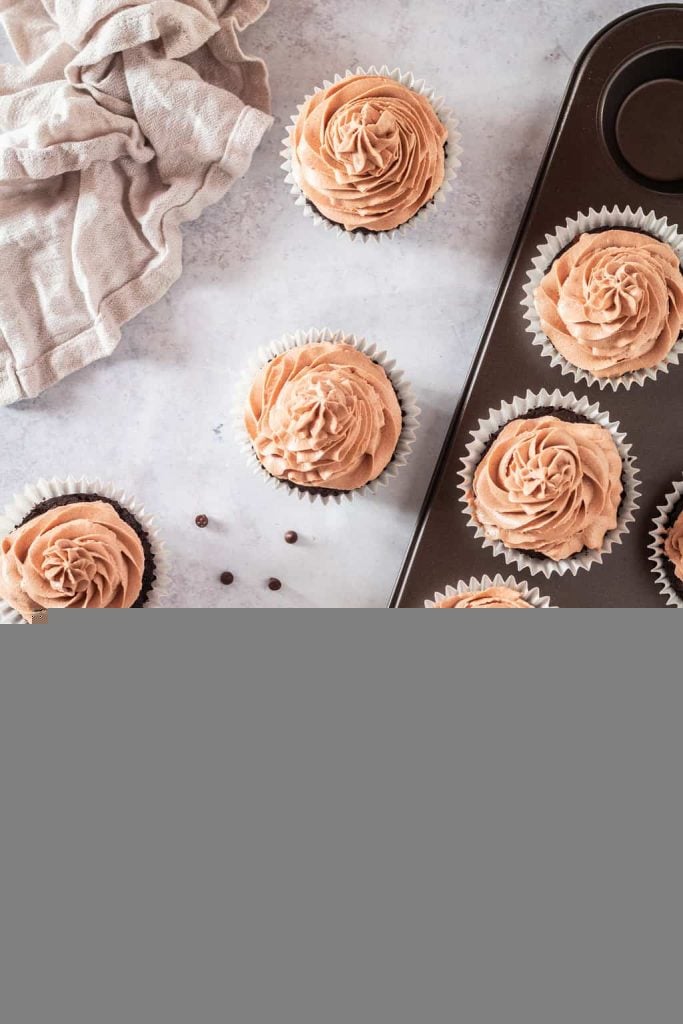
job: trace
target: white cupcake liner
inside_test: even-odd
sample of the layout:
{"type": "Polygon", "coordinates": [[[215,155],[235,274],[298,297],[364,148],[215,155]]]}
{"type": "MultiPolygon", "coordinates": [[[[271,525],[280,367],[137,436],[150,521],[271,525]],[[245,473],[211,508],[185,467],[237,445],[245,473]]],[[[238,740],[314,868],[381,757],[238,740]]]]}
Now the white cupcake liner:
{"type": "Polygon", "coordinates": [[[311,502],[320,501],[325,505],[332,501],[338,504],[366,494],[373,494],[395,476],[408,460],[415,441],[420,413],[410,384],[386,353],[364,339],[329,329],[312,329],[307,332],[300,331],[294,334],[286,334],[280,340],[258,350],[257,357],[245,371],[239,383],[233,415],[234,427],[239,445],[245,456],[249,467],[256,473],[260,474],[274,487],[296,495],[301,499],[307,498],[311,502]],[[244,422],[244,411],[254,378],[260,370],[277,356],[293,348],[320,343],[349,344],[383,368],[394,388],[403,411],[403,424],[394,457],[379,477],[360,488],[333,495],[323,495],[301,489],[271,475],[263,466],[257,457],[244,422]]]}
{"type": "Polygon", "coordinates": [[[652,571],[655,577],[659,588],[666,600],[667,606],[683,608],[683,600],[671,584],[667,568],[671,563],[664,549],[665,542],[670,529],[673,525],[673,511],[683,496],[683,480],[672,484],[672,491],[666,495],[664,504],[658,507],[658,515],[654,521],[654,527],[651,532],[652,542],[648,548],[651,552],[650,560],[653,564],[652,571]]]}
{"type": "Polygon", "coordinates": [[[462,136],[458,129],[459,120],[441,97],[422,80],[417,78],[411,73],[404,73],[398,69],[391,70],[386,66],[379,68],[371,66],[367,71],[360,67],[335,76],[333,82],[325,81],[322,86],[316,87],[313,94],[308,94],[291,119],[283,144],[282,156],[284,161],[282,168],[286,173],[285,181],[289,185],[297,206],[301,207],[305,217],[312,219],[314,224],[334,233],[362,243],[376,242],[402,235],[415,226],[418,220],[431,216],[453,190],[453,183],[461,166],[462,148],[460,144],[462,136]],[[305,103],[314,95],[341,81],[358,75],[379,76],[390,78],[427,99],[441,122],[447,127],[449,134],[446,150],[445,175],[444,182],[433,199],[408,222],[391,231],[375,232],[351,231],[324,218],[305,195],[296,178],[293,167],[291,144],[291,132],[305,103]]]}
{"type": "Polygon", "coordinates": [[[505,578],[499,574],[492,578],[486,575],[480,579],[473,577],[468,581],[459,581],[456,587],[447,586],[444,593],[436,592],[433,601],[425,600],[425,608],[430,609],[437,608],[439,604],[448,598],[460,596],[469,593],[480,593],[493,587],[506,587],[518,593],[522,599],[537,609],[551,609],[550,598],[542,596],[537,587],[532,588],[524,581],[518,581],[512,576],[505,578]]]}
{"type": "MultiPolygon", "coordinates": [[[[29,485],[11,500],[0,517],[0,537],[6,536],[14,531],[19,523],[38,505],[47,500],[73,494],[97,494],[116,501],[130,512],[140,524],[149,539],[154,558],[156,579],[145,603],[144,609],[161,607],[167,597],[170,583],[167,554],[154,520],[136,500],[110,483],[69,477],[63,480],[55,479],[48,480],[40,479],[35,485],[29,485]]],[[[4,600],[0,599],[0,624],[20,624],[25,622],[22,616],[4,600]]]]}
{"type": "Polygon", "coordinates": [[[552,366],[559,366],[563,375],[570,375],[578,383],[596,384],[601,390],[610,387],[615,391],[621,387],[628,390],[635,384],[642,387],[647,380],[655,380],[659,372],[668,373],[671,365],[678,365],[683,348],[683,336],[679,339],[662,362],[651,368],[626,373],[619,377],[599,378],[587,370],[576,367],[561,355],[543,330],[534,299],[536,291],[551,266],[562,252],[582,234],[601,229],[627,228],[648,234],[671,246],[683,264],[683,236],[676,225],[671,225],[665,217],[659,217],[653,212],[646,213],[642,208],[635,210],[615,207],[611,210],[604,206],[599,212],[591,208],[588,213],[580,213],[574,218],[568,218],[564,226],[556,228],[555,233],[546,235],[546,243],[540,246],[529,273],[522,305],[525,309],[524,318],[527,322],[526,330],[533,336],[533,345],[540,348],[542,355],[550,360],[552,366]]]}
{"type": "Polygon", "coordinates": [[[488,418],[480,420],[478,429],[471,434],[472,439],[467,448],[467,457],[462,459],[463,470],[459,474],[463,483],[458,485],[461,492],[462,512],[468,517],[468,525],[475,530],[476,537],[482,539],[484,548],[491,548],[494,555],[504,557],[507,564],[514,564],[520,569],[526,569],[534,576],[542,574],[547,578],[554,574],[564,575],[568,573],[576,576],[580,569],[588,570],[595,564],[600,564],[616,545],[621,544],[635,518],[640,494],[639,472],[624,433],[619,430],[619,423],[611,421],[607,412],[602,411],[597,403],[591,404],[587,397],[577,398],[573,393],[563,394],[558,390],[550,393],[544,389],[536,394],[528,390],[524,398],[516,397],[510,402],[504,402],[499,409],[490,409],[488,418]],[[607,533],[602,549],[585,552],[559,561],[532,558],[522,551],[507,547],[502,541],[490,539],[474,518],[467,499],[472,487],[475,472],[492,438],[510,421],[524,417],[531,411],[545,407],[570,411],[606,428],[611,433],[623,462],[624,491],[616,528],[607,533]]]}

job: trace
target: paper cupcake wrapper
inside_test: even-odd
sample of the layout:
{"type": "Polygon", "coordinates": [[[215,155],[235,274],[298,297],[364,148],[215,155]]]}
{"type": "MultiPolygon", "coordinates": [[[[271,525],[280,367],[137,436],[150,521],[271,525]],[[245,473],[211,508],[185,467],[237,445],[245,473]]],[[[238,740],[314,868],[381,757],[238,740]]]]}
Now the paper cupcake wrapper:
{"type": "MultiPolygon", "coordinates": [[[[50,499],[72,494],[97,494],[116,501],[130,512],[138,521],[147,535],[154,555],[156,579],[145,603],[144,609],[161,607],[167,598],[170,584],[166,549],[160,537],[154,518],[148,515],[140,503],[110,483],[69,477],[65,479],[39,480],[36,484],[28,486],[11,500],[0,517],[0,537],[6,536],[39,504],[50,499]]],[[[0,624],[20,624],[25,622],[22,616],[6,602],[0,598],[0,624]]]]}
{"type": "Polygon", "coordinates": [[[390,70],[386,65],[379,69],[372,65],[367,71],[360,67],[335,76],[333,82],[325,81],[322,86],[316,87],[313,94],[308,94],[291,119],[283,144],[282,156],[284,161],[282,168],[286,175],[285,179],[298,206],[302,208],[304,216],[313,220],[314,224],[334,233],[362,243],[378,242],[405,234],[419,220],[433,215],[438,207],[442,205],[453,190],[453,183],[461,166],[462,148],[460,144],[462,136],[458,129],[459,120],[441,97],[422,80],[417,78],[411,73],[404,73],[398,69],[390,70]],[[293,166],[291,143],[291,132],[305,103],[314,95],[341,81],[358,75],[381,76],[390,78],[427,99],[441,122],[447,127],[449,134],[447,145],[444,182],[432,201],[425,206],[408,222],[391,231],[375,232],[351,231],[324,218],[305,195],[296,178],[293,166]]]}
{"type": "Polygon", "coordinates": [[[667,606],[679,608],[683,608],[683,599],[672,586],[669,577],[667,566],[671,564],[664,550],[666,538],[673,523],[672,518],[674,509],[683,496],[683,480],[672,484],[672,491],[666,496],[664,504],[658,507],[658,515],[655,519],[651,533],[652,541],[648,549],[651,551],[650,560],[653,564],[652,571],[658,586],[666,600],[667,606]]]}
{"type": "Polygon", "coordinates": [[[373,494],[395,476],[408,460],[415,442],[420,413],[410,384],[386,353],[364,339],[338,331],[312,329],[306,332],[284,335],[280,340],[260,349],[256,358],[243,374],[239,384],[233,414],[234,426],[238,442],[250,468],[262,476],[274,487],[296,495],[301,499],[307,498],[311,502],[320,501],[325,505],[332,501],[338,504],[366,494],[373,494]],[[277,356],[293,348],[326,342],[351,345],[383,368],[394,388],[403,412],[403,424],[394,457],[379,477],[360,488],[334,495],[323,495],[301,489],[271,475],[263,466],[257,457],[244,422],[244,410],[254,378],[259,371],[277,356]]]}
{"type": "Polygon", "coordinates": [[[578,383],[596,384],[601,390],[610,387],[615,391],[621,387],[629,390],[634,384],[642,387],[647,380],[655,380],[659,372],[668,373],[671,365],[678,365],[683,349],[683,336],[679,339],[662,362],[655,367],[631,372],[613,378],[598,378],[589,371],[575,366],[564,358],[544,332],[535,305],[534,296],[545,275],[558,256],[582,234],[601,229],[626,228],[649,234],[672,247],[683,264],[683,236],[676,225],[671,225],[665,217],[659,217],[653,212],[646,213],[642,208],[635,210],[615,207],[611,210],[604,206],[599,212],[591,208],[588,213],[580,213],[574,218],[568,218],[564,227],[557,227],[554,234],[546,236],[546,243],[540,246],[529,273],[522,305],[525,309],[524,318],[527,322],[526,330],[533,336],[533,345],[539,348],[542,355],[550,360],[552,366],[559,367],[563,375],[570,375],[578,383]]]}
{"type": "Polygon", "coordinates": [[[537,587],[532,588],[524,581],[518,581],[512,576],[505,578],[498,573],[493,579],[486,575],[480,579],[473,577],[468,581],[459,581],[455,587],[448,585],[444,593],[436,592],[433,601],[425,600],[425,608],[430,609],[437,608],[439,604],[448,598],[460,596],[469,593],[479,593],[494,587],[506,587],[518,593],[522,599],[537,609],[551,609],[550,598],[542,596],[537,587]]]}
{"type": "Polygon", "coordinates": [[[591,404],[588,398],[577,399],[574,393],[564,394],[557,390],[551,393],[545,390],[535,394],[529,390],[524,398],[516,397],[510,402],[504,402],[499,409],[489,411],[488,418],[480,420],[478,429],[471,434],[472,439],[467,448],[467,456],[462,459],[461,483],[459,487],[461,492],[462,512],[468,519],[468,525],[475,530],[476,537],[482,539],[483,547],[492,549],[494,555],[504,557],[507,564],[514,564],[520,569],[526,569],[534,576],[542,574],[547,578],[554,574],[564,575],[570,573],[575,576],[581,570],[588,570],[595,564],[600,564],[616,545],[622,544],[637,511],[640,494],[639,472],[625,434],[619,430],[619,423],[611,421],[607,412],[602,411],[597,403],[591,404]],[[507,547],[502,541],[489,538],[474,518],[466,498],[472,487],[475,472],[492,438],[511,420],[522,418],[533,410],[546,407],[570,411],[604,427],[611,433],[623,462],[624,491],[616,528],[608,533],[601,549],[587,551],[559,561],[533,558],[521,551],[507,547]]]}

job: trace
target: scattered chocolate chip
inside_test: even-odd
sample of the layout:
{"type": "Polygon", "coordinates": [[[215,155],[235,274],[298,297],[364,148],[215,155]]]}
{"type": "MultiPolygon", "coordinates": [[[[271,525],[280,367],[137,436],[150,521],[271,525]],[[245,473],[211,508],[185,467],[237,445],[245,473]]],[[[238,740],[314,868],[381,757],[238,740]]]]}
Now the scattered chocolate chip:
{"type": "Polygon", "coordinates": [[[278,591],[282,588],[282,584],[280,580],[273,577],[269,579],[267,584],[269,589],[272,591],[278,591]]]}
{"type": "Polygon", "coordinates": [[[297,532],[289,530],[285,533],[284,538],[286,543],[291,545],[296,544],[299,538],[297,532]]]}
{"type": "Polygon", "coordinates": [[[227,571],[222,573],[220,577],[220,581],[223,585],[227,586],[231,585],[234,581],[234,576],[231,572],[227,571]]]}
{"type": "Polygon", "coordinates": [[[207,527],[209,523],[209,520],[207,516],[203,514],[199,514],[195,519],[195,523],[197,527],[203,529],[207,527]]]}

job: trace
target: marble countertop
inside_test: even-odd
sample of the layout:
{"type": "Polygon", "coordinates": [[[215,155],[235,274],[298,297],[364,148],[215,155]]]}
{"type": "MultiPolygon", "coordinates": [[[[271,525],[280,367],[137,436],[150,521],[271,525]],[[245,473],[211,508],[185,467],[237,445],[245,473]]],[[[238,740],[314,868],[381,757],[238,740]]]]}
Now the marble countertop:
{"type": "MultiPolygon", "coordinates": [[[[128,326],[114,356],[79,372],[35,400],[0,410],[0,498],[3,505],[18,489],[42,476],[83,475],[108,479],[137,496],[157,518],[168,546],[173,575],[172,604],[178,607],[384,607],[388,600],[451,416],[464,383],[572,67],[589,38],[608,21],[643,4],[626,0],[489,0],[473,5],[470,0],[379,0],[369,18],[367,0],[274,0],[270,12],[244,36],[245,49],[265,57],[270,70],[276,125],[257,154],[250,174],[197,222],[185,227],[184,276],[165,298],[128,326]],[[272,488],[248,470],[230,432],[234,380],[254,349],[288,331],[325,325],[366,336],[388,350],[410,378],[423,413],[419,438],[409,465],[379,494],[339,506],[306,503],[272,488]],[[397,244],[356,246],[314,227],[294,205],[280,171],[280,145],[288,119],[307,90],[347,67],[386,63],[425,78],[459,114],[463,136],[463,167],[448,205],[397,244]],[[264,582],[273,575],[283,580],[283,590],[272,594],[264,582]],[[210,528],[198,531],[193,522],[199,512],[210,516],[210,528]],[[300,543],[288,547],[282,536],[289,529],[299,532],[300,543]],[[222,587],[218,578],[225,569],[235,574],[233,587],[222,587]]],[[[0,60],[12,59],[5,38],[0,43],[0,60]]]]}

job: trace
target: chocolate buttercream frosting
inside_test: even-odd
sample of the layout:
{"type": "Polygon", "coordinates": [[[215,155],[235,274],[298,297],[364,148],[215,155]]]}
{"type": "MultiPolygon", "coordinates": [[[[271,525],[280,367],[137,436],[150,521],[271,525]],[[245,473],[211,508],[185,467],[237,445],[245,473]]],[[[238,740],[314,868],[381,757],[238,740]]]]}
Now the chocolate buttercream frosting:
{"type": "Polygon", "coordinates": [[[554,262],[535,293],[535,302],[543,331],[564,358],[573,365],[588,371],[598,378],[609,378],[656,366],[662,362],[679,339],[683,323],[683,277],[678,257],[670,246],[645,234],[626,230],[607,230],[582,236],[554,262]]]}
{"type": "Polygon", "coordinates": [[[533,606],[523,599],[517,591],[505,586],[496,586],[477,592],[468,592],[448,597],[435,606],[439,609],[515,609],[532,608],[533,606]]]}
{"type": "Polygon", "coordinates": [[[608,532],[616,528],[623,491],[622,477],[623,463],[613,437],[606,428],[591,422],[571,422],[549,415],[538,418],[513,420],[502,429],[476,469],[469,499],[472,515],[489,539],[502,541],[507,547],[531,552],[558,561],[588,549],[600,549],[608,532]]]}
{"type": "Polygon", "coordinates": [[[76,608],[132,608],[139,597],[145,571],[145,552],[140,538],[109,503],[104,501],[89,501],[57,506],[29,520],[0,541],[0,596],[26,618],[39,609],[76,608]]]}
{"type": "Polygon", "coordinates": [[[396,393],[384,369],[353,346],[341,343],[317,343],[290,349],[275,358],[260,370],[251,387],[245,411],[245,425],[259,460],[268,473],[296,487],[348,491],[360,488],[378,477],[392,460],[402,429],[402,413],[396,393]]]}
{"type": "Polygon", "coordinates": [[[316,94],[307,101],[291,131],[292,164],[294,176],[305,195],[323,216],[351,231],[362,229],[373,232],[390,231],[407,222],[432,200],[445,180],[445,147],[449,133],[426,98],[388,77],[363,75],[348,78],[316,94]]]}

